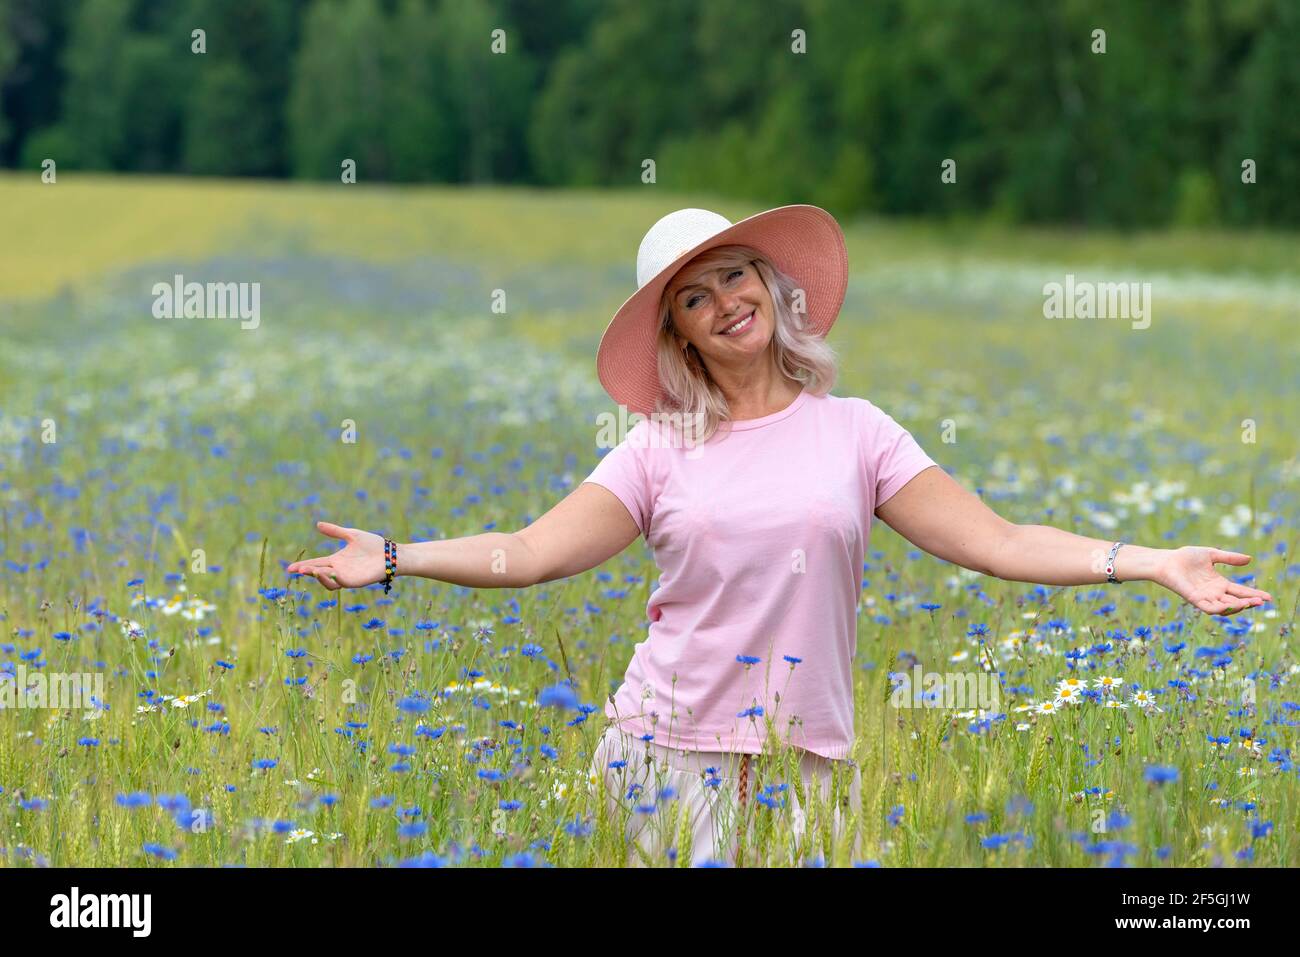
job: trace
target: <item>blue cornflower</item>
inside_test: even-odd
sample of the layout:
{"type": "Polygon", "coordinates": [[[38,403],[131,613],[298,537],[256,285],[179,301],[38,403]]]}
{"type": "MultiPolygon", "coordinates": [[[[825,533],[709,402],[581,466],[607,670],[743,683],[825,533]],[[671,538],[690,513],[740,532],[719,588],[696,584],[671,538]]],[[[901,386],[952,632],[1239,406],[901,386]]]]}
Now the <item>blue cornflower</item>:
{"type": "Polygon", "coordinates": [[[592,826],[575,815],[574,819],[564,825],[564,830],[573,837],[584,837],[592,834],[592,826]]]}
{"type": "Polygon", "coordinates": [[[191,806],[188,798],[183,793],[171,794],[159,794],[156,799],[158,805],[169,813],[175,815],[189,810],[191,806]]]}
{"type": "Polygon", "coordinates": [[[1032,814],[1034,805],[1028,799],[1022,796],[1015,796],[1008,801],[1006,808],[1006,814],[1013,816],[1019,814],[1027,815],[1032,814]]]}
{"type": "Polygon", "coordinates": [[[542,707],[552,707],[568,709],[576,709],[579,705],[579,700],[571,687],[565,683],[560,683],[541,690],[538,699],[538,705],[542,707]]]}

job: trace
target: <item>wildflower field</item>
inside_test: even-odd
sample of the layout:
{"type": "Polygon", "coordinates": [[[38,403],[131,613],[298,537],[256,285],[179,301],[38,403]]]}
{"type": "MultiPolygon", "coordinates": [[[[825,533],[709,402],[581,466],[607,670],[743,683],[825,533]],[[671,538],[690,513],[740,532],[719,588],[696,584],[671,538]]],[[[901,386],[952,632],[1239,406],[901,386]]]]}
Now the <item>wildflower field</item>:
{"type": "MultiPolygon", "coordinates": [[[[694,195],[345,187],[66,175],[48,187],[29,175],[0,177],[0,509],[0,864],[7,866],[686,865],[673,793],[623,793],[613,816],[588,768],[609,695],[643,633],[655,569],[642,540],[598,570],[532,588],[475,590],[419,578],[333,594],[283,567],[335,547],[313,528],[319,518],[408,541],[517,529],[555,504],[597,464],[597,414],[613,408],[595,378],[594,349],[608,317],[633,289],[636,243],[665,211],[699,204],[739,220],[755,210],[694,195]],[[237,319],[154,318],[152,286],[185,279],[261,283],[261,323],[243,329],[237,319]],[[91,702],[53,707],[54,675],[102,675],[91,702]],[[628,819],[661,833],[660,853],[642,860],[623,837],[628,819]]],[[[906,426],[929,454],[1006,518],[1153,546],[1212,545],[1254,555],[1251,565],[1222,571],[1271,592],[1276,601],[1231,617],[1205,616],[1154,585],[1050,587],[991,579],[929,557],[877,522],[862,569],[856,704],[863,804],[848,810],[858,845],[830,841],[825,809],[813,809],[805,840],[793,841],[789,776],[758,780],[745,823],[745,864],[854,866],[1271,866],[1300,864],[1299,663],[1294,652],[1300,512],[1300,241],[1281,235],[1086,233],[866,222],[847,224],[852,282],[830,341],[843,360],[836,394],[865,396],[906,426]],[[1044,318],[1043,285],[1065,278],[1152,282],[1152,321],[1044,318]],[[985,668],[1001,692],[995,709],[899,707],[890,693],[917,665],[926,673],[985,668]]]]}

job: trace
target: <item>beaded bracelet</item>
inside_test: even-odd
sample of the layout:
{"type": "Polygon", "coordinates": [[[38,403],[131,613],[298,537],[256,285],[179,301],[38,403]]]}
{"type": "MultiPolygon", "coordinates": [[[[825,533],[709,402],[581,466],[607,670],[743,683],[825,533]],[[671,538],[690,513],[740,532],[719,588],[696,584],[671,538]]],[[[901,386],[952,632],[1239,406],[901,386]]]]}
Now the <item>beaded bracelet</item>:
{"type": "Polygon", "coordinates": [[[385,577],[383,581],[385,595],[389,593],[391,589],[391,584],[396,571],[397,557],[397,548],[396,543],[386,538],[384,539],[385,555],[385,577]]]}
{"type": "Polygon", "coordinates": [[[1116,542],[1111,549],[1108,561],[1105,569],[1107,576],[1107,583],[1123,583],[1114,576],[1114,568],[1115,558],[1118,551],[1125,543],[1121,542],[1116,542]]]}

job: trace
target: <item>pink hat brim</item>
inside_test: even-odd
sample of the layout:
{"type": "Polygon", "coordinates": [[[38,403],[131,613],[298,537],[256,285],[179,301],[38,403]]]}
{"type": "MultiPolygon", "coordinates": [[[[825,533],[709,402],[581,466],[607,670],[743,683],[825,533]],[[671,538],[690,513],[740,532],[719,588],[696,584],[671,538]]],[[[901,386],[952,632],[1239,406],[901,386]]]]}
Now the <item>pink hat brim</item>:
{"type": "Polygon", "coordinates": [[[834,217],[821,207],[800,204],[774,208],[746,218],[681,254],[636,292],[617,310],[602,336],[597,353],[597,375],[602,386],[616,403],[646,415],[654,411],[661,393],[657,364],[658,309],[664,288],[680,268],[703,251],[720,245],[745,244],[762,251],[776,267],[790,276],[805,293],[807,328],[820,338],[825,336],[837,317],[846,295],[848,276],[847,252],[843,232],[834,217]]]}

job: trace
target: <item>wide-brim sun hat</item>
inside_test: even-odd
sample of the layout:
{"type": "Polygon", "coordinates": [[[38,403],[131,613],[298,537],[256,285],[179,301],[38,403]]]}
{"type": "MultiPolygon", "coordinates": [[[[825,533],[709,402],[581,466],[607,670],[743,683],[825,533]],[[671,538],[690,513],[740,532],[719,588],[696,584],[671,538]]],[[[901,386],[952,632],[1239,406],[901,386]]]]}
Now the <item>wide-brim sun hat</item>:
{"type": "Polygon", "coordinates": [[[805,329],[823,338],[839,314],[846,293],[848,277],[847,252],[843,232],[834,217],[821,207],[799,204],[769,209],[733,224],[717,212],[689,207],[665,215],[646,232],[637,252],[637,291],[617,310],[601,338],[597,355],[598,381],[616,403],[646,415],[656,410],[662,390],[658,374],[657,343],[662,292],[681,267],[705,250],[718,246],[735,244],[748,245],[765,254],[775,267],[790,276],[805,295],[805,329]]]}

